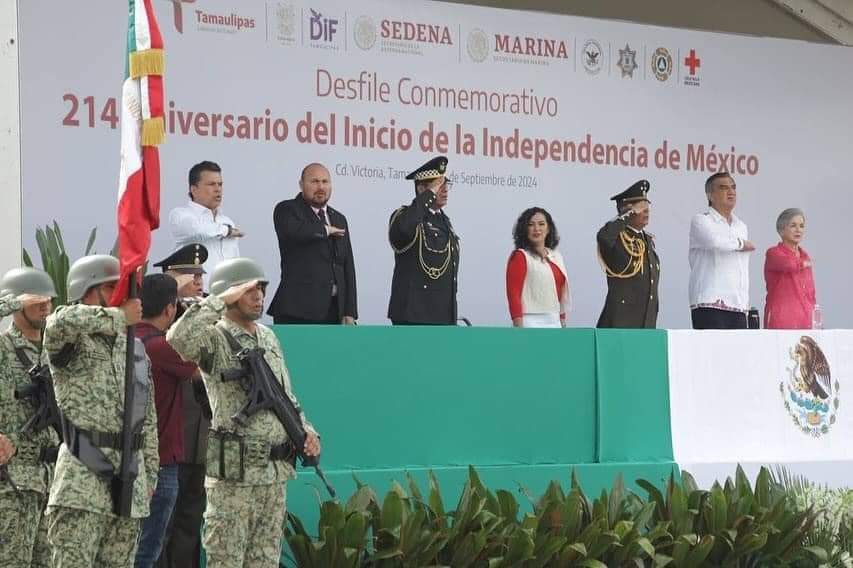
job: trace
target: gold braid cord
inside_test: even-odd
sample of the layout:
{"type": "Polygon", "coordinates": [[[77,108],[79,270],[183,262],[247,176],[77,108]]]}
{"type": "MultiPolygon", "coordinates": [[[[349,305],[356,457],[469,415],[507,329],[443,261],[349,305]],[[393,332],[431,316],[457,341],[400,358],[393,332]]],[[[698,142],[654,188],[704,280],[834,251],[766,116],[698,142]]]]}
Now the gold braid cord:
{"type": "Polygon", "coordinates": [[[623,279],[631,278],[644,271],[644,263],[646,251],[646,244],[644,239],[630,235],[628,231],[623,231],[619,234],[621,243],[629,257],[627,264],[620,272],[616,272],[608,266],[601,255],[600,249],[598,252],[598,257],[607,277],[623,279]]]}
{"type": "MultiPolygon", "coordinates": [[[[422,224],[420,222],[416,228],[414,238],[407,244],[403,247],[399,248],[394,246],[393,242],[390,243],[395,254],[402,254],[408,251],[417,241],[418,245],[418,256],[420,265],[425,274],[432,280],[438,280],[445,274],[452,258],[452,235],[449,234],[447,244],[442,249],[438,250],[430,248],[426,243],[422,224]],[[424,258],[424,248],[435,254],[444,254],[446,255],[441,266],[437,267],[430,266],[424,258]]],[[[396,211],[389,224],[389,229],[402,209],[396,211]]]]}

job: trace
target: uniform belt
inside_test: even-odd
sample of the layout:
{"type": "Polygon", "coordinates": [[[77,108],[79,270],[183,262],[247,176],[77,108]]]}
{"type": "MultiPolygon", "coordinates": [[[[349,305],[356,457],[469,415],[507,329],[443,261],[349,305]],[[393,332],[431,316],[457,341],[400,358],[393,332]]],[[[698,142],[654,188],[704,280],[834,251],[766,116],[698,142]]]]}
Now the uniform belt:
{"type": "MultiPolygon", "coordinates": [[[[66,420],[66,430],[71,430],[64,432],[68,438],[64,440],[73,454],[79,446],[79,436],[85,436],[93,446],[101,448],[108,448],[122,451],[122,434],[119,432],[106,432],[82,429],[75,426],[66,420]]],[[[131,442],[131,450],[136,451],[143,447],[145,438],[144,433],[138,433],[133,435],[131,442]]]]}
{"type": "Polygon", "coordinates": [[[220,463],[224,465],[225,457],[225,446],[230,440],[239,444],[242,458],[247,466],[263,467],[270,461],[286,461],[295,467],[296,452],[295,447],[288,441],[278,445],[272,445],[265,440],[249,438],[236,433],[210,429],[209,434],[210,443],[219,443],[220,463]]]}

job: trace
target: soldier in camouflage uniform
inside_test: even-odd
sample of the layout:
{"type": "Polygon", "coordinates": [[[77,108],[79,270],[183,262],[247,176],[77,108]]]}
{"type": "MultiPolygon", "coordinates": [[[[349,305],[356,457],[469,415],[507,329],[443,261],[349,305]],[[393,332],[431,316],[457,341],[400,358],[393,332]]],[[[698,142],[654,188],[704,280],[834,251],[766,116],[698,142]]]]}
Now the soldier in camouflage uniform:
{"type": "MultiPolygon", "coordinates": [[[[294,452],[283,427],[271,410],[263,410],[250,417],[244,427],[231,420],[247,400],[239,381],[223,382],[222,373],[240,366],[228,334],[243,348],[263,347],[265,359],[289,395],[294,400],[282,350],[274,333],[268,328],[255,322],[262,314],[267,281],[259,265],[248,258],[235,258],[220,263],[211,276],[211,295],[189,309],[168,331],[167,340],[181,356],[198,364],[210,398],[213,414],[207,456],[207,502],[203,540],[207,556],[207,565],[212,568],[275,567],[279,565],[286,496],[286,481],[295,477],[294,452]]],[[[302,415],[308,435],[304,449],[307,455],[320,455],[319,437],[302,415]]]]}
{"type": "Polygon", "coordinates": [[[8,329],[0,335],[0,469],[0,516],[0,567],[50,567],[50,551],[47,543],[44,511],[59,439],[55,431],[48,427],[38,431],[25,427],[36,411],[31,402],[15,396],[16,390],[31,384],[28,371],[36,363],[47,364],[41,348],[42,331],[51,308],[51,298],[56,296],[53,283],[48,273],[32,268],[21,268],[8,271],[0,281],[0,318],[13,314],[13,320],[8,329]]]}
{"type": "MultiPolygon", "coordinates": [[[[159,463],[155,408],[149,372],[137,374],[135,406],[142,403],[144,416],[143,433],[132,440],[139,475],[135,478],[130,519],[114,515],[110,483],[119,470],[123,419],[127,326],[138,323],[141,317],[141,305],[139,299],[129,299],[119,308],[107,307],[119,274],[119,262],[111,256],[94,255],[80,258],[70,268],[68,278],[68,298],[72,305],[60,307],[48,318],[43,345],[48,352],[58,406],[63,416],[63,435],[48,503],[48,533],[55,568],[100,567],[132,567],[141,519],[149,515],[149,501],[156,485],[159,463]]],[[[144,358],[144,347],[137,339],[134,355],[144,358]]]]}

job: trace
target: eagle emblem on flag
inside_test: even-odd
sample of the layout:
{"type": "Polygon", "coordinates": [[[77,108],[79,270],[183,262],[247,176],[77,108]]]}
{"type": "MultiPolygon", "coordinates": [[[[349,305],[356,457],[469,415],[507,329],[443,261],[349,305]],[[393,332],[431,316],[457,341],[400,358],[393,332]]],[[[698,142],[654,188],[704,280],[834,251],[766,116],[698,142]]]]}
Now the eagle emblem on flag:
{"type": "Polygon", "coordinates": [[[836,421],[836,416],[840,403],[839,394],[840,386],[838,379],[833,382],[829,362],[826,356],[816,340],[809,336],[802,336],[798,342],[789,349],[790,365],[786,367],[786,377],[779,385],[785,408],[795,424],[803,433],[815,437],[827,434],[836,421]]]}

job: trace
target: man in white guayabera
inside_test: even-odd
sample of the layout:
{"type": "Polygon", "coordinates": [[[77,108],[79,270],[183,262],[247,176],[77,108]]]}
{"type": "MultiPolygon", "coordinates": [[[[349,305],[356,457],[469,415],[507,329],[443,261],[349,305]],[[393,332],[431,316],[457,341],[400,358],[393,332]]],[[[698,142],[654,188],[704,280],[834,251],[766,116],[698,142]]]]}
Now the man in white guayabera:
{"type": "Polygon", "coordinates": [[[747,329],[747,314],[749,310],[749,276],[748,271],[749,253],[755,250],[755,246],[748,240],[748,230],[746,224],[732,213],[737,201],[736,183],[728,172],[719,172],[709,177],[704,185],[709,207],[706,212],[695,215],[691,221],[689,240],[689,262],[691,270],[689,284],[689,296],[693,329],[747,329]]]}
{"type": "Polygon", "coordinates": [[[190,201],[184,206],[173,209],[169,215],[169,224],[177,249],[189,244],[202,244],[208,250],[208,257],[205,265],[209,274],[222,261],[240,256],[238,239],[245,236],[232,219],[222,213],[223,184],[220,166],[214,162],[202,161],[191,168],[189,172],[189,193],[190,201]]]}

